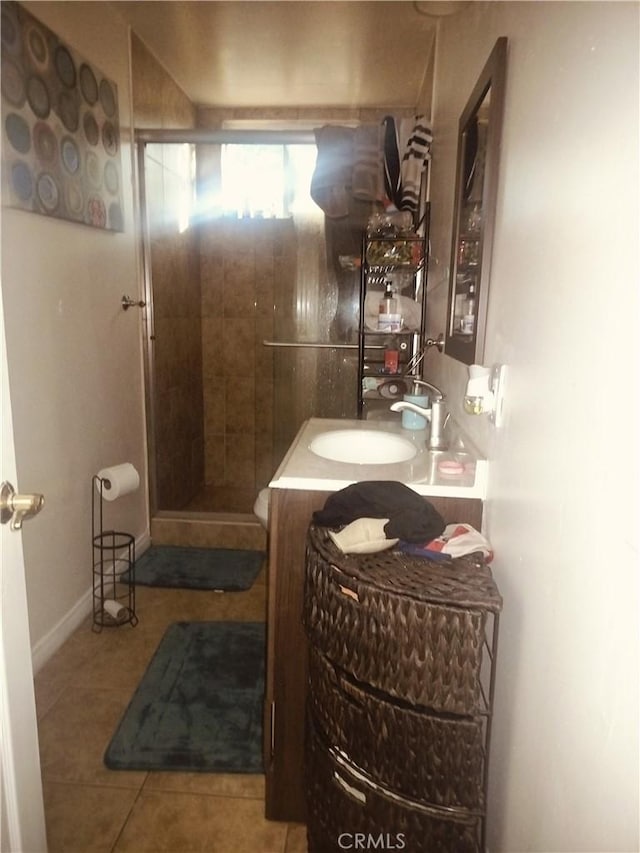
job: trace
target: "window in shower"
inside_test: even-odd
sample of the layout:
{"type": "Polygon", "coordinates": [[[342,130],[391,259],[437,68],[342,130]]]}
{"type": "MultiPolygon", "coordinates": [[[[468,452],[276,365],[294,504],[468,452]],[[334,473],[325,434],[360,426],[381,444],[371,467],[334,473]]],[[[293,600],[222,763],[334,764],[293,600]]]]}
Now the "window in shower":
{"type": "Polygon", "coordinates": [[[296,214],[318,214],[318,209],[310,199],[309,190],[316,158],[316,147],[310,144],[288,145],[224,144],[221,151],[221,186],[220,197],[214,205],[222,215],[243,218],[286,218],[296,214]]]}

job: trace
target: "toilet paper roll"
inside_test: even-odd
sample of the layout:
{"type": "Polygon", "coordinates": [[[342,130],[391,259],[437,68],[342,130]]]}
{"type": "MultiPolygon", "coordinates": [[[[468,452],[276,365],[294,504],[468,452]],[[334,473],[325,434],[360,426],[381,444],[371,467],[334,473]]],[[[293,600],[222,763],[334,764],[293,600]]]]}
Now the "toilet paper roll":
{"type": "Polygon", "coordinates": [[[116,601],[111,599],[108,599],[103,602],[103,608],[104,612],[111,616],[115,621],[119,621],[123,619],[125,615],[125,607],[116,601]]]}
{"type": "Polygon", "coordinates": [[[111,501],[137,490],[140,484],[140,478],[138,472],[132,464],[128,462],[122,464],[100,470],[97,475],[99,479],[96,483],[96,487],[98,491],[106,500],[111,501]]]}

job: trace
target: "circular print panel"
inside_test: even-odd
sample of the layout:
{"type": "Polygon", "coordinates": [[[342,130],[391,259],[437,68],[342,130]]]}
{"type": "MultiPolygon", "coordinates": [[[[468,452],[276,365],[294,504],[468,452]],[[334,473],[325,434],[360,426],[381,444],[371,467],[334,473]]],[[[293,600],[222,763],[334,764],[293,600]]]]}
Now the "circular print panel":
{"type": "Polygon", "coordinates": [[[65,198],[68,213],[76,219],[82,219],[84,204],[84,198],[80,181],[76,180],[70,180],[65,183],[65,198]]]}
{"type": "Polygon", "coordinates": [[[29,56],[33,63],[39,71],[45,71],[49,64],[49,50],[45,34],[42,31],[37,25],[32,24],[27,27],[24,37],[29,56]]]}
{"type": "Polygon", "coordinates": [[[1,13],[0,35],[3,51],[7,51],[14,54],[18,53],[20,49],[19,30],[17,22],[13,13],[3,5],[1,13]]]}
{"type": "Polygon", "coordinates": [[[56,182],[51,174],[44,172],[39,175],[36,184],[36,193],[37,197],[45,211],[51,213],[57,209],[60,196],[59,190],[56,182]]]}
{"type": "Polygon", "coordinates": [[[31,135],[29,126],[25,120],[19,115],[14,113],[9,113],[6,118],[5,123],[5,130],[10,143],[15,150],[23,154],[27,154],[31,147],[31,135]]]}
{"type": "Polygon", "coordinates": [[[31,76],[27,82],[27,99],[32,110],[38,118],[45,119],[49,116],[50,110],[50,102],[48,90],[43,80],[36,76],[31,76]]]}
{"type": "Polygon", "coordinates": [[[104,169],[104,185],[110,194],[114,195],[118,192],[119,182],[118,170],[114,162],[110,160],[106,162],[104,169]]]}
{"type": "Polygon", "coordinates": [[[33,130],[34,144],[34,148],[37,155],[41,161],[47,164],[53,164],[57,161],[58,149],[58,144],[55,134],[49,125],[43,122],[37,122],[33,130]]]}
{"type": "Polygon", "coordinates": [[[59,44],[55,51],[54,58],[55,67],[59,78],[65,86],[70,89],[74,87],[76,83],[76,70],[74,62],[67,48],[59,44]]]}
{"type": "Polygon", "coordinates": [[[14,106],[20,107],[25,103],[26,97],[26,91],[23,76],[20,70],[12,60],[4,56],[1,61],[0,76],[0,85],[3,96],[14,106]]]}
{"type": "Polygon", "coordinates": [[[75,93],[64,91],[60,93],[58,101],[58,111],[61,119],[65,127],[69,132],[74,133],[78,130],[79,122],[79,110],[77,100],[75,93]]]}
{"type": "Polygon", "coordinates": [[[106,79],[102,79],[99,88],[99,95],[102,106],[107,116],[114,117],[116,109],[116,100],[114,91],[110,83],[106,79]]]}
{"type": "Polygon", "coordinates": [[[95,189],[100,189],[102,182],[102,177],[100,165],[97,155],[92,150],[86,153],[85,165],[86,175],[89,182],[95,189]]]}
{"type": "Polygon", "coordinates": [[[11,181],[12,187],[16,195],[24,202],[29,201],[33,194],[33,177],[27,165],[21,161],[17,161],[12,167],[11,172],[11,181]]]}
{"type": "Polygon", "coordinates": [[[101,227],[105,227],[106,223],[106,209],[103,200],[95,195],[89,198],[87,205],[87,222],[94,226],[101,227]]]}
{"type": "Polygon", "coordinates": [[[107,121],[103,124],[102,131],[102,140],[105,151],[111,156],[114,156],[118,150],[118,136],[115,128],[111,122],[107,121]]]}
{"type": "Polygon", "coordinates": [[[92,112],[88,111],[84,114],[83,123],[83,127],[86,139],[90,145],[94,146],[98,143],[100,136],[99,128],[96,120],[92,112]]]}
{"type": "Polygon", "coordinates": [[[80,152],[74,139],[69,136],[65,136],[61,141],[61,158],[66,171],[71,175],[75,175],[79,170],[81,162],[80,152]]]}
{"type": "Polygon", "coordinates": [[[79,73],[80,87],[83,96],[87,103],[92,106],[98,101],[98,85],[94,74],[91,68],[86,63],[82,63],[79,73]]]}

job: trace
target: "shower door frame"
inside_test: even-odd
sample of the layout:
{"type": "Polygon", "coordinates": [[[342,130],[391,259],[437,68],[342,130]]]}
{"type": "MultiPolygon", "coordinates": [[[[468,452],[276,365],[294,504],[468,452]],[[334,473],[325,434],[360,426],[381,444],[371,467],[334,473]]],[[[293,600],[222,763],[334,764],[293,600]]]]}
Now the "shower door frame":
{"type": "MultiPolygon", "coordinates": [[[[147,456],[149,492],[149,511],[152,518],[163,510],[158,507],[157,464],[157,439],[155,419],[156,403],[154,339],[155,339],[153,285],[151,267],[151,252],[147,202],[145,158],[147,144],[192,144],[196,145],[215,144],[219,145],[228,144],[316,144],[314,131],[300,130],[271,131],[267,130],[213,130],[188,128],[180,129],[151,128],[147,129],[134,129],[134,141],[136,153],[139,209],[141,233],[141,272],[144,306],[143,312],[145,404],[146,414],[147,456]]],[[[268,345],[277,346],[279,342],[270,341],[268,345]]]]}

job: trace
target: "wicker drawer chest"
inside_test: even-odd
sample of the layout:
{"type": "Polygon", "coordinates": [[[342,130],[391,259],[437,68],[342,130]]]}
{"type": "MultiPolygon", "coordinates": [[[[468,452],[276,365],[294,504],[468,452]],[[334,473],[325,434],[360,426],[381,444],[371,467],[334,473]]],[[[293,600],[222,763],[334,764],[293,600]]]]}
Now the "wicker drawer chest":
{"type": "Polygon", "coordinates": [[[303,619],[309,643],[309,680],[305,736],[305,783],[309,852],[326,853],[347,849],[358,833],[378,849],[404,849],[413,853],[479,853],[484,850],[488,758],[499,614],[503,604],[488,567],[472,556],[444,564],[389,551],[368,555],[344,555],[336,548],[325,529],[312,525],[308,532],[303,619]]]}

